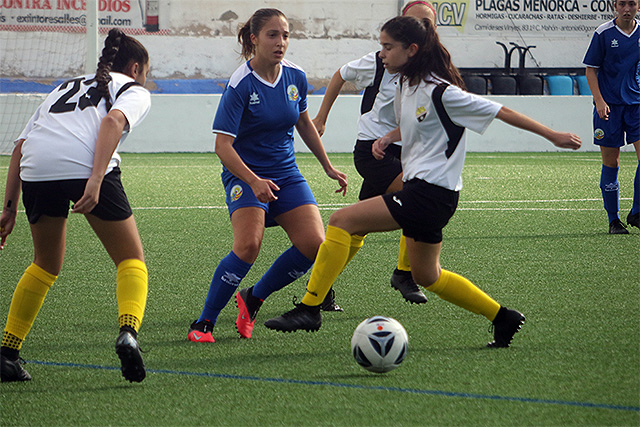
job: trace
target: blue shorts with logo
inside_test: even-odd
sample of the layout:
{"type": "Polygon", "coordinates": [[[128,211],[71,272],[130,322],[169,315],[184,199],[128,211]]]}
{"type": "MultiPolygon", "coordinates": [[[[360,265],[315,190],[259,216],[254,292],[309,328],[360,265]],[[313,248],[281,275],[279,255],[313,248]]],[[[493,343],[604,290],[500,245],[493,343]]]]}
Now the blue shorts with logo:
{"type": "Polygon", "coordinates": [[[222,180],[225,190],[227,204],[230,216],[237,209],[247,207],[261,207],[265,212],[265,226],[269,227],[278,225],[275,219],[278,215],[285,213],[300,206],[309,204],[318,205],[306,180],[299,172],[282,178],[269,178],[281,189],[274,193],[278,199],[268,203],[259,202],[249,185],[225,169],[221,175],[222,180]]]}
{"type": "Polygon", "coordinates": [[[640,103],[633,105],[610,105],[610,112],[608,120],[601,119],[594,107],[593,114],[594,144],[607,147],[621,147],[625,145],[625,133],[626,135],[626,144],[630,144],[640,140],[640,103]]]}

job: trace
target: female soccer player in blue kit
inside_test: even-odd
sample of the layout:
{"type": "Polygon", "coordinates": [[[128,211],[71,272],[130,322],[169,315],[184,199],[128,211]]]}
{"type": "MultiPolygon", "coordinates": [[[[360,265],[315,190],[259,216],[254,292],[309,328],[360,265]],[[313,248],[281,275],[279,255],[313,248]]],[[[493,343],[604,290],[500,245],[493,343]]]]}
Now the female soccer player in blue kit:
{"type": "Polygon", "coordinates": [[[605,209],[608,216],[610,234],[629,234],[619,217],[619,188],[618,177],[620,149],[625,143],[625,133],[627,144],[633,144],[639,161],[635,176],[632,208],[626,219],[628,225],[640,228],[640,28],[639,21],[635,18],[638,11],[638,0],[614,0],[613,4],[617,14],[616,18],[603,24],[596,29],[583,61],[586,66],[586,76],[594,101],[593,117],[594,143],[601,147],[602,165],[600,185],[605,209]]]}
{"type": "Polygon", "coordinates": [[[319,136],[307,112],[307,81],[304,71],[284,58],[289,42],[289,27],[287,19],[279,10],[266,8],[256,11],[239,31],[238,39],[242,46],[242,56],[249,60],[234,72],[222,97],[213,124],[213,131],[216,135],[215,150],[223,165],[222,177],[234,235],[233,250],[221,261],[215,271],[201,316],[189,327],[188,339],[194,342],[215,342],[211,332],[220,312],[228,302],[251,267],[258,255],[266,226],[280,225],[287,233],[293,245],[282,254],[254,286],[240,290],[236,296],[239,312],[236,325],[241,337],[250,339],[256,315],[263,301],[272,294],[306,273],[314,262],[318,249],[324,238],[324,226],[315,200],[295,161],[293,141],[294,126],[307,146],[316,157],[329,177],[338,181],[340,188],[337,192],[345,193],[347,184],[346,175],[333,167],[326,154],[319,136]]]}
{"type": "Polygon", "coordinates": [[[557,132],[523,115],[484,98],[460,90],[463,82],[446,49],[441,43],[432,22],[411,17],[396,17],[384,24],[380,36],[382,48],[380,55],[387,70],[402,74],[394,103],[399,127],[376,141],[371,149],[374,157],[381,159],[388,155],[385,151],[393,141],[403,140],[402,156],[403,190],[366,199],[337,211],[330,218],[325,241],[320,247],[304,297],[297,307],[281,316],[266,321],[265,326],[279,331],[318,330],[321,325],[321,315],[318,306],[341,271],[348,257],[353,236],[365,233],[402,229],[407,241],[407,249],[415,281],[441,298],[474,313],[484,315],[494,325],[494,339],[487,347],[507,347],[526,319],[520,312],[502,306],[464,277],[442,268],[439,261],[444,227],[455,212],[462,183],[461,177],[466,151],[465,131],[467,127],[482,134],[496,117],[509,124],[541,135],[558,147],[576,149],[582,145],[577,135],[557,132]]]}
{"type": "Polygon", "coordinates": [[[18,200],[22,183],[23,202],[30,225],[34,248],[34,260],[17,284],[9,310],[1,347],[2,381],[26,381],[32,379],[21,365],[18,355],[49,290],[61,270],[65,253],[67,219],[70,201],[74,202],[72,213],[83,213],[117,267],[116,292],[120,330],[116,343],[116,352],[121,360],[123,377],[130,381],[140,382],[145,378],[146,372],[137,341],[137,333],[143,318],[147,300],[148,278],[142,245],[131,209],[120,179],[120,158],[116,149],[130,131],[144,119],[150,109],[150,93],[143,87],[149,68],[149,55],[143,45],[117,28],[109,32],[95,75],[80,76],[63,83],[50,93],[37,110],[18,139],[10,161],[3,211],[0,217],[0,250],[15,226],[18,200]]]}

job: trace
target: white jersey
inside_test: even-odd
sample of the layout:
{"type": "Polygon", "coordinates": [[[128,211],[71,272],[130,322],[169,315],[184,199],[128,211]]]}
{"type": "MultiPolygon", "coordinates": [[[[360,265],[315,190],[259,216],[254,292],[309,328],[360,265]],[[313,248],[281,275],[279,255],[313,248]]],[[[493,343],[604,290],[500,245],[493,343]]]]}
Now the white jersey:
{"type": "Polygon", "coordinates": [[[393,105],[395,96],[396,84],[399,74],[391,74],[385,69],[381,69],[382,64],[375,65],[378,57],[377,52],[372,52],[359,59],[349,62],[340,68],[341,77],[346,81],[353,82],[359,90],[372,87],[377,92],[373,105],[364,108],[368,111],[362,113],[358,122],[358,140],[376,140],[398,127],[393,105]],[[373,87],[376,82],[376,72],[383,72],[378,87],[373,87]]]}
{"type": "Polygon", "coordinates": [[[423,81],[417,87],[411,87],[405,82],[402,86],[398,85],[395,104],[396,114],[399,118],[403,147],[401,158],[403,170],[403,180],[408,181],[415,178],[458,192],[462,187],[462,180],[461,176],[466,152],[466,127],[482,135],[503,105],[464,91],[455,86],[434,78],[427,82],[423,81]]]}
{"type": "MultiPolygon", "coordinates": [[[[96,87],[95,75],[87,75],[75,78],[63,83],[50,93],[33,115],[18,139],[25,139],[22,148],[22,157],[20,165],[20,176],[23,181],[46,181],[89,178],[92,172],[95,147],[101,122],[108,112],[108,107],[105,98],[101,98],[95,107],[96,87]]],[[[150,93],[130,77],[118,72],[110,72],[112,79],[108,85],[110,97],[111,109],[117,109],[124,114],[128,122],[119,143],[123,142],[131,129],[141,122],[150,109],[150,93]]],[[[121,162],[116,149],[107,169],[107,174],[121,162]]]]}

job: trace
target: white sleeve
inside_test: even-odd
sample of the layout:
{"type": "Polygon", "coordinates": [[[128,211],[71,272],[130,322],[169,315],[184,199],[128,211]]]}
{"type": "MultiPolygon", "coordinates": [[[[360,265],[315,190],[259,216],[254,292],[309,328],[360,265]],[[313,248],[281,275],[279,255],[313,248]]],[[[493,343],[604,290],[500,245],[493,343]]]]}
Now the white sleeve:
{"type": "Polygon", "coordinates": [[[22,139],[26,139],[28,134],[33,128],[34,123],[38,118],[40,114],[40,111],[42,107],[42,103],[36,110],[19,136],[14,142],[16,145],[18,141],[22,139]]]}
{"type": "Polygon", "coordinates": [[[346,81],[353,82],[359,90],[370,86],[374,83],[376,71],[376,52],[372,52],[359,59],[350,62],[341,67],[340,70],[341,77],[346,81]]]}
{"type": "Polygon", "coordinates": [[[122,112],[127,119],[129,126],[129,131],[137,125],[145,118],[150,108],[151,103],[150,94],[148,90],[141,86],[136,85],[131,87],[123,92],[116,100],[111,109],[116,109],[122,112]]]}
{"type": "Polygon", "coordinates": [[[465,91],[453,85],[449,85],[443,93],[442,102],[450,118],[455,124],[471,130],[480,134],[484,133],[502,107],[500,104],[482,97],[465,91]]]}
{"type": "Polygon", "coordinates": [[[401,86],[398,82],[396,85],[394,103],[394,112],[396,120],[397,125],[400,126],[401,111],[402,97],[402,93],[401,86]]]}

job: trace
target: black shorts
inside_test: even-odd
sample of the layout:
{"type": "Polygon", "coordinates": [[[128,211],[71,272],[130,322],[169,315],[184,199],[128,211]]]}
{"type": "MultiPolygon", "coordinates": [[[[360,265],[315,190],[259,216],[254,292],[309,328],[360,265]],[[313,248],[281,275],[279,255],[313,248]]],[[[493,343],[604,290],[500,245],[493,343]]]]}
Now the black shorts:
{"type": "Polygon", "coordinates": [[[357,140],[354,150],[354,163],[357,170],[364,180],[362,184],[358,200],[362,200],[384,194],[392,183],[402,172],[402,167],[400,159],[401,153],[401,147],[396,144],[391,144],[386,151],[387,155],[383,159],[379,160],[375,159],[372,154],[372,145],[375,140],[357,140]]]}
{"type": "Polygon", "coordinates": [[[392,216],[402,229],[405,236],[420,242],[435,244],[442,242],[442,231],[456,210],[459,198],[459,192],[434,185],[420,179],[414,179],[404,183],[402,190],[394,193],[386,194],[382,196],[392,216]]]}
{"type": "MultiPolygon", "coordinates": [[[[53,217],[68,217],[69,206],[71,201],[75,202],[81,198],[84,193],[87,179],[71,179],[54,181],[22,182],[23,200],[29,222],[34,225],[42,215],[53,217]]],[[[116,167],[105,176],[101,186],[98,204],[90,213],[103,220],[111,221],[124,220],[132,216],[132,211],[122,185],[120,168],[116,167]]]]}

